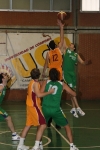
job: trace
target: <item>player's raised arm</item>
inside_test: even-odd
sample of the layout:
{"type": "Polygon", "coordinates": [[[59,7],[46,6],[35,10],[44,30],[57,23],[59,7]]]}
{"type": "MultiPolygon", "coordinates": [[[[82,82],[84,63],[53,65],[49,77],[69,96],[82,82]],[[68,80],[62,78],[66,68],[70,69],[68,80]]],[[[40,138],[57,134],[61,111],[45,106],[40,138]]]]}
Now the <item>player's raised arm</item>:
{"type": "Polygon", "coordinates": [[[62,24],[62,23],[58,18],[57,21],[58,26],[59,24],[60,30],[60,42],[58,46],[60,50],[63,46],[64,40],[64,34],[63,27],[64,29],[64,24],[62,24]]]}
{"type": "Polygon", "coordinates": [[[48,66],[49,60],[49,56],[48,51],[47,53],[44,65],[42,75],[42,77],[45,77],[45,72],[48,66]]]}
{"type": "Polygon", "coordinates": [[[42,81],[42,83],[40,89],[41,92],[44,92],[47,81],[48,80],[46,80],[42,81]]]}

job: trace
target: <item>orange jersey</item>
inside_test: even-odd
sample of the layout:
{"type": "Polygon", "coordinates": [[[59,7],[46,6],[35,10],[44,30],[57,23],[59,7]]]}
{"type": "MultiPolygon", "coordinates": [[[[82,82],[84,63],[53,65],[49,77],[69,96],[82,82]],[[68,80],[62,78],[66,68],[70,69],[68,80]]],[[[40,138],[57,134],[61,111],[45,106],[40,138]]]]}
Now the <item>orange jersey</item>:
{"type": "Polygon", "coordinates": [[[63,61],[61,51],[60,52],[59,48],[55,48],[54,50],[50,50],[48,53],[49,57],[49,69],[56,68],[60,73],[60,79],[61,81],[63,77],[62,76],[62,59],[63,61]]]}
{"type": "MultiPolygon", "coordinates": [[[[38,98],[34,92],[33,88],[33,84],[36,82],[33,80],[31,80],[28,87],[28,93],[26,102],[27,106],[27,114],[26,125],[29,126],[33,125],[34,126],[38,126],[43,124],[47,124],[46,123],[44,116],[42,112],[41,106],[41,102],[40,98],[38,98]]],[[[40,89],[40,85],[38,85],[39,87],[40,89]]]]}
{"type": "Polygon", "coordinates": [[[62,59],[61,50],[60,52],[59,48],[55,48],[54,50],[50,50],[48,53],[49,57],[49,66],[50,70],[52,68],[58,68],[62,67],[62,59]]]}
{"type": "MultiPolygon", "coordinates": [[[[28,87],[28,90],[26,104],[29,106],[34,106],[42,104],[41,103],[41,102],[40,98],[37,97],[33,90],[33,84],[36,82],[33,80],[31,80],[28,87]]],[[[38,85],[39,87],[40,89],[40,85],[38,85]]]]}

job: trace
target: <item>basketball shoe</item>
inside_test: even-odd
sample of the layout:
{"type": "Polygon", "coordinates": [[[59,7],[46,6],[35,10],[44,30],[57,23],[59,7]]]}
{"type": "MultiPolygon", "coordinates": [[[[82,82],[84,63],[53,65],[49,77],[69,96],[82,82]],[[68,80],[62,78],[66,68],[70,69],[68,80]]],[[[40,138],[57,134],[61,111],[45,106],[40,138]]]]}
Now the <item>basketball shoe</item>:
{"type": "Polygon", "coordinates": [[[70,111],[70,113],[72,113],[74,117],[78,118],[79,117],[75,108],[72,108],[70,111]]]}
{"type": "Polygon", "coordinates": [[[84,116],[85,114],[79,106],[76,110],[77,112],[80,116],[84,116]]]}
{"type": "Polygon", "coordinates": [[[39,146],[40,150],[43,150],[43,145],[41,143],[39,146]]]}
{"type": "Polygon", "coordinates": [[[20,136],[17,134],[13,135],[12,136],[12,141],[19,141],[20,140],[20,136]]]}
{"type": "Polygon", "coordinates": [[[40,147],[35,146],[30,150],[41,150],[40,147]]]}
{"type": "Polygon", "coordinates": [[[29,146],[22,145],[18,145],[17,148],[17,150],[29,150],[29,146]]]}
{"type": "Polygon", "coordinates": [[[79,150],[75,145],[71,145],[73,146],[70,146],[70,150],[79,150]]]}

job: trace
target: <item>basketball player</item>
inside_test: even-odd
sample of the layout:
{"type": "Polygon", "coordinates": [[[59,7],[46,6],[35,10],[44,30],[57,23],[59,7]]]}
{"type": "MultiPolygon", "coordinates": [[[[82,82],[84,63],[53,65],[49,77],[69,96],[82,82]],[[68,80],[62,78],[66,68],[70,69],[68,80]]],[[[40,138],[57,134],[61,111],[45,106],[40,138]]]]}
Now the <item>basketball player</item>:
{"type": "Polygon", "coordinates": [[[39,144],[42,144],[41,139],[44,131],[46,127],[46,122],[41,109],[41,104],[40,97],[41,97],[45,96],[54,92],[54,89],[51,89],[47,92],[40,92],[40,85],[38,81],[39,77],[40,77],[40,73],[39,69],[36,69],[36,68],[31,71],[31,77],[32,79],[29,84],[28,89],[28,93],[26,102],[27,108],[27,114],[26,125],[23,130],[21,134],[19,145],[18,144],[17,150],[28,150],[29,148],[29,147],[24,145],[24,141],[26,136],[28,132],[31,127],[32,126],[36,126],[37,128],[36,138],[35,145],[32,149],[33,150],[39,150],[37,149],[42,150],[43,148],[43,146],[39,144]]]}
{"type": "MultiPolygon", "coordinates": [[[[72,42],[69,46],[69,47],[67,46],[65,41],[64,42],[63,50],[64,48],[63,62],[63,68],[64,80],[69,86],[71,88],[74,90],[76,90],[76,72],[75,67],[76,69],[76,65],[79,61],[80,64],[85,65],[89,64],[90,61],[83,61],[79,55],[75,52],[75,46],[72,42]]],[[[86,115],[85,114],[79,106],[77,101],[76,97],[71,97],[72,105],[72,109],[70,111],[73,115],[73,116],[77,118],[79,117],[78,114],[82,116],[86,115]]]]}
{"type": "Polygon", "coordinates": [[[44,97],[43,96],[42,109],[43,113],[45,117],[47,124],[50,118],[52,118],[57,125],[62,126],[64,127],[70,143],[70,150],[78,150],[78,149],[73,143],[72,132],[69,125],[66,117],[62,109],[61,108],[60,104],[62,92],[64,90],[69,93],[72,97],[76,96],[76,93],[68,87],[68,85],[59,81],[59,73],[56,68],[52,68],[49,72],[49,79],[51,80],[44,81],[41,89],[42,93],[43,91],[47,92],[51,87],[55,89],[55,92],[52,94],[48,95],[44,97]]]}
{"type": "Polygon", "coordinates": [[[9,80],[9,76],[6,74],[1,73],[0,76],[0,121],[6,120],[4,121],[6,121],[8,126],[12,133],[12,139],[13,141],[17,141],[20,140],[20,136],[15,132],[14,126],[12,121],[11,116],[9,116],[7,112],[1,107],[2,102],[6,93],[6,89],[7,81],[9,80]]]}

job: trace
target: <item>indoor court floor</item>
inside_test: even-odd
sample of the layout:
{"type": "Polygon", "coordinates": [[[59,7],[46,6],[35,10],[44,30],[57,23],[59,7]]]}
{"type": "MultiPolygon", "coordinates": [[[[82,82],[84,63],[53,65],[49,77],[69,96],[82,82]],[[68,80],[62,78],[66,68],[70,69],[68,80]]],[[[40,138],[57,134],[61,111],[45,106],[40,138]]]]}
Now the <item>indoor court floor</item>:
{"type": "MultiPolygon", "coordinates": [[[[79,104],[80,106],[86,114],[84,117],[80,116],[79,118],[74,118],[70,112],[71,106],[71,102],[62,100],[62,106],[63,110],[66,115],[72,130],[73,135],[74,139],[74,143],[79,149],[80,150],[100,150],[100,101],[84,101],[86,100],[79,102],[79,104]]],[[[44,133],[43,140],[44,150],[69,150],[69,143],[68,139],[64,138],[66,137],[65,131],[62,127],[59,131],[55,128],[55,124],[53,121],[51,127],[46,129],[44,133]]],[[[2,105],[2,109],[3,108],[12,116],[13,122],[15,126],[16,131],[20,134],[21,131],[25,125],[25,113],[26,115],[25,109],[26,107],[24,102],[5,101],[2,105]]],[[[11,141],[11,133],[8,128],[6,124],[6,122],[2,121],[4,122],[0,122],[0,150],[16,150],[18,142],[16,141],[11,141]]],[[[33,145],[34,145],[36,129],[35,127],[32,127],[29,132],[25,141],[25,145],[26,145],[30,146],[30,150],[33,145]]]]}

